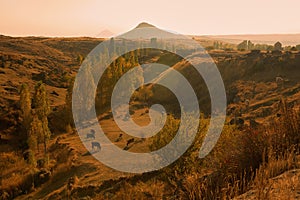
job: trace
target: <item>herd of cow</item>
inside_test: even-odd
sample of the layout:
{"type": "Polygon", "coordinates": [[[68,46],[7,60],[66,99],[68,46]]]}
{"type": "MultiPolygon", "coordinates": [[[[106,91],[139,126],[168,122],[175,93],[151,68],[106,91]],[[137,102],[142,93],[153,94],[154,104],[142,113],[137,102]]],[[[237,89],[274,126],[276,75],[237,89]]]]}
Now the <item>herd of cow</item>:
{"type": "MultiPolygon", "coordinates": [[[[91,142],[92,148],[92,150],[95,151],[99,152],[101,150],[101,146],[99,142],[93,141],[91,142]]],[[[87,139],[91,139],[95,140],[95,131],[96,130],[92,129],[91,128],[90,133],[87,133],[86,136],[87,139]]],[[[134,138],[132,138],[127,140],[126,145],[124,148],[124,150],[128,150],[129,149],[129,145],[133,144],[135,142],[134,138]]],[[[116,138],[115,142],[119,142],[123,138],[123,134],[121,133],[117,139],[116,138]]]]}
{"type": "MultiPolygon", "coordinates": [[[[101,146],[99,142],[92,141],[91,143],[92,145],[92,150],[95,151],[99,151],[101,150],[101,146]]],[[[95,132],[92,128],[89,134],[88,132],[86,136],[88,140],[90,137],[91,139],[95,139],[95,132]]]]}

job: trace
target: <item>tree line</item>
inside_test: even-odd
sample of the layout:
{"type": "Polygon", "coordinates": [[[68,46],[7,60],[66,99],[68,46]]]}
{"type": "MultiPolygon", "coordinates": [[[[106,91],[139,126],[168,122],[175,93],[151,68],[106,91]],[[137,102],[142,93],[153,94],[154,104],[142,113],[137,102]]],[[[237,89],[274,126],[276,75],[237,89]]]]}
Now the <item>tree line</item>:
{"type": "Polygon", "coordinates": [[[217,41],[214,41],[213,45],[206,48],[208,50],[214,50],[212,49],[221,50],[232,50],[236,49],[240,51],[247,51],[256,50],[271,51],[275,50],[282,51],[280,50],[289,51],[300,51],[300,44],[294,46],[288,45],[290,46],[283,46],[279,41],[277,42],[273,45],[266,44],[262,44],[256,43],[256,44],[249,40],[245,40],[235,46],[234,45],[221,42],[217,41]]]}
{"type": "Polygon", "coordinates": [[[248,50],[259,50],[272,51],[274,50],[279,51],[283,50],[288,51],[300,51],[300,44],[295,46],[287,46],[283,47],[282,43],[279,42],[279,41],[274,44],[275,45],[261,44],[255,44],[249,40],[244,40],[244,41],[238,44],[237,46],[237,50],[243,51],[248,50]]]}
{"type": "Polygon", "coordinates": [[[31,96],[29,88],[27,84],[22,84],[20,92],[20,108],[21,112],[22,124],[23,136],[25,136],[29,151],[28,159],[31,164],[35,165],[35,154],[40,151],[40,146],[43,146],[44,155],[46,156],[47,152],[47,147],[51,134],[48,124],[48,116],[50,113],[50,108],[47,95],[45,85],[41,82],[39,82],[35,85],[33,98],[31,96]]]}

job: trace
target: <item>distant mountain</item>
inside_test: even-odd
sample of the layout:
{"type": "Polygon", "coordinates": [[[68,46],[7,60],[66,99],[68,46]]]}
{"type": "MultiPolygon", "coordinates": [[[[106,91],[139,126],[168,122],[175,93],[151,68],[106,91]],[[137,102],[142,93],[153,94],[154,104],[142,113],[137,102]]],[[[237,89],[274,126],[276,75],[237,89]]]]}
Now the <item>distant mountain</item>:
{"type": "Polygon", "coordinates": [[[144,22],[140,23],[136,28],[151,28],[149,27],[154,28],[155,28],[155,26],[151,24],[144,22]]]}
{"type": "Polygon", "coordinates": [[[119,36],[119,38],[131,39],[135,40],[156,38],[159,39],[186,39],[186,37],[182,35],[175,34],[156,27],[156,26],[153,25],[145,22],[141,22],[143,23],[138,24],[135,28],[119,36]]]}

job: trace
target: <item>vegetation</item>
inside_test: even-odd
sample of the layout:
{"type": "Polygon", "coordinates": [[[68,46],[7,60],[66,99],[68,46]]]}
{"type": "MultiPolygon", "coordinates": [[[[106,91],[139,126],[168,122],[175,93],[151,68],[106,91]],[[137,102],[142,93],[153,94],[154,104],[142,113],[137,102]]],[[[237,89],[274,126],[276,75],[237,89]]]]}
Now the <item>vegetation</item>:
{"type": "MultiPolygon", "coordinates": [[[[291,107],[283,112],[282,120],[286,122],[274,121],[275,124],[269,127],[262,127],[258,129],[251,129],[239,130],[234,126],[226,126],[223,131],[217,145],[209,156],[202,160],[199,160],[197,152],[201,143],[206,126],[206,122],[200,127],[198,136],[194,146],[189,149],[184,155],[172,165],[161,170],[159,175],[148,181],[134,184],[129,184],[130,181],[123,185],[115,197],[131,198],[123,189],[129,188],[130,194],[134,194],[141,199],[146,198],[149,193],[151,197],[157,197],[150,193],[157,191],[156,186],[151,184],[151,182],[164,183],[161,190],[160,198],[168,197],[188,199],[224,199],[236,197],[253,188],[253,194],[243,198],[260,199],[272,199],[270,179],[286,171],[300,167],[299,149],[299,134],[290,130],[292,126],[294,130],[299,130],[300,112],[295,112],[291,107]],[[143,190],[140,187],[144,184],[148,184],[151,187],[143,190]],[[286,139],[282,140],[276,140],[283,135],[286,139]]],[[[156,149],[170,140],[169,134],[164,134],[157,137],[152,144],[152,148],[156,149]]],[[[170,116],[167,126],[168,132],[176,131],[176,120],[170,116]]],[[[139,179],[144,179],[142,175],[139,179]]]]}
{"type": "Polygon", "coordinates": [[[30,92],[27,85],[26,84],[22,84],[20,94],[20,105],[22,120],[22,124],[24,129],[25,135],[26,137],[30,128],[31,118],[32,118],[31,113],[31,101],[30,92]]]}
{"type": "MultiPolygon", "coordinates": [[[[3,95],[0,99],[0,161],[0,199],[68,199],[90,198],[95,199],[169,199],[274,199],[293,199],[300,186],[296,176],[299,169],[300,138],[299,83],[299,45],[280,47],[280,52],[270,52],[276,49],[274,45],[255,44],[248,40],[243,42],[237,46],[219,41],[210,42],[211,49],[223,51],[211,51],[211,55],[218,65],[227,90],[228,104],[228,118],[218,143],[210,154],[205,159],[199,159],[198,154],[209,124],[209,98],[205,94],[204,84],[195,75],[186,61],[165,51],[145,49],[127,53],[114,61],[105,72],[97,87],[96,106],[101,125],[109,139],[118,147],[134,152],[147,152],[159,149],[171,141],[180,124],[179,113],[173,108],[177,104],[170,98],[165,98],[163,102],[169,114],[164,128],[155,136],[147,139],[135,138],[120,131],[113,120],[110,111],[110,103],[111,93],[118,80],[128,71],[144,63],[154,62],[169,64],[188,78],[192,86],[201,92],[199,100],[202,113],[197,135],[192,146],[176,162],[158,171],[141,174],[130,174],[114,171],[95,160],[85,148],[74,130],[71,105],[74,77],[85,56],[100,41],[92,39],[63,39],[35,38],[27,39],[2,38],[5,45],[1,46],[0,61],[0,77],[9,77],[1,82],[3,95]],[[234,117],[243,120],[242,124],[230,123],[234,117]],[[281,86],[275,81],[278,75],[284,80],[281,86]],[[45,49],[46,53],[42,51],[37,55],[33,54],[39,49],[45,49]],[[126,144],[130,139],[134,139],[131,146],[126,144]],[[19,95],[17,94],[20,81],[22,83],[19,95]],[[83,46],[78,50],[76,46],[83,46]]],[[[149,123],[148,115],[150,106],[167,95],[150,90],[152,86],[148,85],[137,89],[131,99],[130,111],[134,121],[143,125],[149,123]]],[[[139,68],[130,84],[122,83],[122,85],[132,88],[143,83],[143,68],[139,68]]],[[[128,42],[111,39],[102,59],[121,50],[114,47],[117,42],[128,42]]],[[[157,37],[147,42],[173,49],[172,45],[161,42],[157,37]]],[[[175,49],[197,57],[197,50],[182,49],[175,49]]],[[[95,73],[91,67],[87,67],[85,73],[92,80],[95,73]]],[[[97,83],[93,82],[81,87],[88,89],[95,87],[97,83]]],[[[143,41],[139,41],[139,45],[144,46],[143,41]]],[[[189,126],[184,128],[188,134],[189,126]]]]}
{"type": "MultiPolygon", "coordinates": [[[[137,52],[130,52],[116,59],[106,70],[98,83],[96,99],[96,109],[99,114],[106,110],[110,103],[112,92],[116,84],[120,77],[131,69],[140,65],[137,56],[137,52]]],[[[129,92],[138,85],[142,85],[143,81],[143,73],[141,68],[139,66],[139,70],[129,76],[132,78],[128,83],[124,83],[120,85],[129,87],[129,92]]],[[[115,49],[113,46],[114,43],[111,39],[109,49],[115,49]]],[[[106,63],[100,63],[103,67],[106,63]]],[[[109,56],[104,54],[103,57],[109,56]]],[[[118,96],[122,97],[122,93],[118,96]]],[[[104,51],[107,52],[109,51],[104,51]]]]}
{"type": "Polygon", "coordinates": [[[34,96],[33,101],[34,114],[37,115],[35,123],[33,126],[37,126],[39,125],[36,125],[41,122],[41,130],[35,133],[37,138],[38,144],[43,142],[44,148],[44,152],[46,155],[47,149],[47,144],[50,138],[50,133],[51,135],[48,125],[48,118],[47,118],[50,112],[50,107],[48,101],[45,85],[41,82],[38,82],[35,88],[35,92],[34,96]]]}

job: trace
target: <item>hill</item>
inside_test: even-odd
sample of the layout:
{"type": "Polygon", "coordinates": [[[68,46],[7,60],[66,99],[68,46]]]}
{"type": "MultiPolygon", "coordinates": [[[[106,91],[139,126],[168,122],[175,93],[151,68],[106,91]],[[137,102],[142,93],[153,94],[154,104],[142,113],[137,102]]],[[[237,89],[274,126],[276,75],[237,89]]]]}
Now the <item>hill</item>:
{"type": "Polygon", "coordinates": [[[66,87],[67,87],[69,79],[75,75],[79,67],[81,60],[96,46],[104,39],[86,38],[57,38],[35,37],[16,37],[0,36],[0,91],[1,95],[0,100],[0,115],[2,116],[0,120],[1,124],[0,131],[2,132],[8,129],[11,123],[14,124],[17,120],[12,113],[14,113],[17,106],[18,95],[21,84],[25,83],[29,85],[30,91],[33,92],[33,88],[37,81],[43,81],[46,85],[51,107],[53,108],[64,104],[66,87]]]}
{"type": "MultiPolygon", "coordinates": [[[[18,99],[19,86],[23,83],[27,83],[32,93],[35,84],[40,80],[45,83],[52,110],[49,125],[52,131],[61,123],[61,118],[57,117],[59,109],[65,104],[66,88],[70,79],[75,76],[82,60],[103,39],[87,38],[54,38],[34,37],[16,38],[4,36],[0,36],[0,108],[0,156],[1,186],[0,190],[1,198],[12,199],[47,199],[88,198],[130,199],[134,196],[143,199],[187,197],[193,199],[194,195],[203,195],[218,191],[211,188],[223,187],[219,182],[223,176],[227,187],[231,184],[229,178],[239,173],[243,174],[249,167],[257,168],[268,165],[261,160],[265,153],[261,146],[266,147],[265,141],[271,141],[272,137],[264,138],[267,130],[271,130],[267,123],[273,125],[276,142],[281,141],[280,135],[287,137],[296,125],[298,117],[285,118],[286,112],[291,113],[288,109],[284,113],[280,107],[284,99],[288,107],[298,108],[300,97],[299,69],[300,57],[300,52],[265,52],[209,51],[211,57],[217,65],[224,80],[228,103],[228,120],[225,125],[223,137],[213,153],[206,160],[197,160],[196,155],[203,136],[201,131],[194,147],[188,150],[183,158],[169,167],[150,173],[138,174],[122,173],[108,167],[99,162],[85,149],[74,128],[68,131],[54,131],[49,143],[48,164],[34,167],[34,171],[26,161],[24,149],[19,145],[23,143],[18,136],[20,123],[18,99]],[[240,125],[234,121],[230,123],[236,117],[244,122],[240,125]],[[282,81],[276,81],[276,77],[281,77],[282,81]]],[[[147,63],[151,61],[167,64],[187,77],[194,89],[200,92],[199,100],[202,112],[209,117],[210,100],[203,80],[195,73],[190,63],[179,57],[163,51],[153,51],[145,55],[140,55],[137,60],[141,63],[147,63]]],[[[100,123],[109,139],[119,148],[134,152],[148,152],[154,148],[155,141],[169,141],[162,136],[158,140],[154,138],[146,139],[135,138],[122,132],[117,126],[112,117],[112,113],[108,111],[98,116],[100,123]],[[134,141],[129,145],[127,144],[129,140],[134,141]]],[[[152,102],[160,102],[170,109],[169,121],[172,125],[165,127],[169,132],[176,129],[178,110],[174,109],[175,103],[170,93],[152,85],[147,85],[146,89],[155,89],[152,98],[152,102]]],[[[133,120],[142,126],[149,123],[148,108],[144,101],[138,98],[131,102],[130,110],[133,120]]],[[[295,158],[287,161],[277,160],[281,154],[274,157],[277,166],[284,166],[278,169],[278,174],[290,168],[299,166],[299,160],[295,158]]],[[[192,52],[191,59],[198,60],[204,58],[201,52],[192,52]]],[[[85,131],[89,132],[96,124],[88,124],[85,131]]],[[[204,117],[204,125],[200,127],[202,132],[206,127],[207,119],[204,117]]],[[[166,71],[157,73],[162,77],[166,75],[166,71]]],[[[244,181],[235,180],[237,185],[244,181]]],[[[231,194],[228,188],[222,189],[231,194]]],[[[141,27],[150,26],[142,23],[141,27]]],[[[43,156],[38,152],[37,157],[43,156]]]]}

